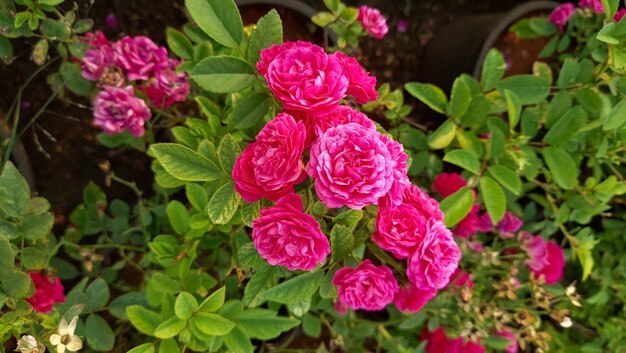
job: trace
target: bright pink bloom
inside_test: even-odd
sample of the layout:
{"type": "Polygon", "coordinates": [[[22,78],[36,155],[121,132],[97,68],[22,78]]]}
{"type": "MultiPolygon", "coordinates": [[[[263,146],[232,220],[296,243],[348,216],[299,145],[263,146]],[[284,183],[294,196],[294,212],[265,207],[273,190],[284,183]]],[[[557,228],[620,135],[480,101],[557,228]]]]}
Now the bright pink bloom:
{"type": "Polygon", "coordinates": [[[290,270],[311,270],[324,261],[330,252],[330,247],[328,239],[322,232],[319,223],[311,216],[303,212],[303,204],[299,195],[292,193],[278,200],[275,206],[260,209],[260,217],[253,221],[252,230],[252,237],[255,247],[259,253],[269,264],[283,266],[290,270]]]}
{"type": "Polygon", "coordinates": [[[115,53],[111,47],[107,45],[104,45],[97,48],[87,50],[83,59],[81,62],[82,75],[85,79],[93,81],[99,81],[106,69],[115,65],[114,62],[115,53]]]}
{"type": "Polygon", "coordinates": [[[493,232],[493,224],[491,219],[488,213],[484,212],[483,214],[479,216],[476,225],[477,231],[479,231],[483,233],[489,233],[493,232]]]}
{"type": "Polygon", "coordinates": [[[537,235],[531,236],[525,235],[525,248],[530,259],[526,261],[526,263],[535,278],[539,278],[542,274],[545,278],[546,284],[553,284],[558,282],[562,277],[565,261],[563,250],[559,245],[554,242],[548,241],[537,235]]]}
{"type": "MultiPolygon", "coordinates": [[[[407,165],[408,155],[404,152],[403,145],[386,135],[382,135],[382,139],[385,143],[391,155],[393,174],[393,183],[388,193],[384,197],[385,203],[388,205],[399,205],[403,202],[403,198],[406,190],[410,187],[411,183],[407,173],[408,173],[408,167],[407,165]]],[[[427,194],[422,194],[429,198],[427,194]]]]}
{"type": "Polygon", "coordinates": [[[410,284],[407,288],[400,288],[396,294],[393,303],[395,304],[399,311],[410,313],[414,313],[419,311],[423,306],[436,296],[437,292],[435,289],[421,290],[410,284]]]}
{"type": "Polygon", "coordinates": [[[454,235],[462,237],[469,237],[475,234],[479,229],[480,220],[479,215],[480,209],[480,205],[475,204],[470,211],[466,217],[458,223],[453,231],[454,235]]]}
{"type": "Polygon", "coordinates": [[[361,24],[368,34],[378,39],[382,39],[386,35],[388,31],[388,27],[386,18],[382,15],[378,9],[373,8],[366,6],[361,6],[359,9],[359,13],[357,19],[357,21],[361,24]]]}
{"type": "Polygon", "coordinates": [[[515,334],[511,331],[507,329],[504,329],[504,330],[496,332],[496,335],[509,339],[512,343],[508,346],[505,349],[505,353],[517,353],[518,349],[517,339],[516,338],[515,334]]]}
{"type": "Polygon", "coordinates": [[[102,129],[105,133],[110,134],[119,133],[127,130],[137,137],[142,136],[145,131],[144,126],[145,122],[151,118],[151,113],[145,102],[134,95],[133,87],[129,86],[122,88],[107,86],[96,95],[93,102],[94,110],[94,124],[102,129]]]}
{"type": "Polygon", "coordinates": [[[437,192],[444,198],[454,193],[467,185],[467,183],[461,175],[457,173],[445,173],[445,172],[438,175],[434,180],[432,186],[433,191],[437,192]]]}
{"type": "Polygon", "coordinates": [[[621,9],[617,11],[614,16],[614,21],[619,22],[626,14],[626,9],[621,9]]]}
{"type": "Polygon", "coordinates": [[[50,312],[55,303],[64,303],[65,301],[64,288],[58,276],[53,279],[38,272],[29,272],[29,275],[35,286],[35,294],[26,300],[33,306],[34,310],[44,313],[50,312]]]}
{"type": "Polygon", "coordinates": [[[433,219],[443,221],[444,215],[439,206],[439,203],[416,185],[410,184],[404,192],[402,199],[404,203],[410,204],[417,209],[428,219],[433,219]]]}
{"type": "Polygon", "coordinates": [[[557,7],[551,12],[549,16],[549,20],[557,27],[561,30],[567,25],[567,23],[571,17],[575,13],[576,9],[575,5],[572,3],[565,3],[557,7]]]}
{"type": "Polygon", "coordinates": [[[89,32],[84,35],[81,41],[88,43],[93,47],[95,48],[99,48],[103,46],[107,46],[111,45],[111,43],[106,37],[102,31],[98,31],[94,32],[89,32]]]}
{"type": "Polygon", "coordinates": [[[237,159],[233,168],[232,176],[235,183],[235,189],[246,202],[254,202],[264,197],[270,200],[274,201],[294,191],[293,186],[302,182],[306,177],[302,156],[305,148],[306,136],[305,125],[301,122],[296,122],[292,116],[280,112],[272,121],[268,122],[256,137],[257,141],[247,146],[237,159]]]}
{"type": "Polygon", "coordinates": [[[370,76],[368,72],[362,67],[354,57],[351,57],[341,52],[337,52],[332,55],[337,58],[341,64],[349,80],[349,85],[346,94],[355,98],[358,103],[365,104],[378,98],[378,93],[375,86],[377,81],[375,76],[370,76]]]}
{"type": "Polygon", "coordinates": [[[156,45],[150,38],[143,36],[132,37],[126,36],[114,44],[114,48],[116,53],[115,58],[116,64],[120,67],[125,70],[128,80],[148,80],[150,74],[159,69],[166,67],[169,63],[167,49],[156,45]]]}
{"type": "Polygon", "coordinates": [[[514,233],[518,231],[523,225],[522,220],[510,212],[506,212],[503,218],[498,222],[497,229],[500,233],[503,238],[514,238],[514,233]]]}
{"type": "Polygon", "coordinates": [[[461,337],[453,339],[447,336],[444,329],[441,327],[434,331],[430,332],[425,328],[419,338],[428,342],[425,349],[426,353],[485,353],[485,348],[479,343],[481,342],[468,341],[464,343],[461,337]]]}
{"type": "Polygon", "coordinates": [[[186,101],[190,88],[187,76],[184,72],[178,73],[175,70],[179,63],[177,61],[169,59],[168,66],[169,67],[158,70],[154,72],[154,79],[151,80],[144,90],[154,105],[161,108],[170,106],[176,102],[182,102],[186,101]]]}
{"type": "Polygon", "coordinates": [[[397,164],[389,147],[387,139],[378,132],[364,127],[357,123],[348,123],[331,128],[327,130],[313,142],[310,152],[310,159],[306,169],[308,175],[314,178],[316,192],[321,201],[329,208],[335,208],[347,206],[353,209],[361,209],[370,204],[375,204],[392,189],[397,174],[395,169],[397,164]]]}
{"type": "Polygon", "coordinates": [[[257,65],[257,69],[265,78],[270,89],[277,99],[282,103],[285,110],[305,111],[307,115],[316,116],[328,114],[337,108],[339,101],[345,98],[349,83],[348,78],[339,60],[334,56],[327,55],[321,47],[305,42],[286,42],[280,45],[275,45],[261,51],[261,60],[257,65]]]}
{"type": "Polygon", "coordinates": [[[349,123],[356,123],[370,130],[377,130],[374,122],[363,113],[355,110],[349,106],[341,105],[330,114],[314,118],[306,119],[313,122],[315,132],[315,136],[319,137],[327,130],[330,128],[349,123]]]}
{"type": "Polygon", "coordinates": [[[335,274],[332,283],[337,286],[338,292],[339,300],[355,310],[362,309],[371,311],[382,310],[385,306],[393,301],[395,294],[398,290],[398,284],[390,268],[386,266],[374,266],[369,259],[366,259],[354,269],[347,267],[339,269],[335,274]]]}
{"type": "Polygon", "coordinates": [[[579,8],[587,8],[594,12],[594,13],[599,14],[604,13],[604,8],[602,4],[601,0],[580,0],[578,4],[579,8]]]}
{"type": "Polygon", "coordinates": [[[471,289],[474,287],[474,283],[472,279],[471,278],[471,274],[462,270],[458,267],[456,270],[450,278],[450,283],[448,284],[451,284],[458,288],[462,288],[462,287],[466,286],[471,289]]]}
{"type": "Polygon", "coordinates": [[[425,290],[434,289],[440,289],[446,286],[449,282],[451,277],[457,268],[461,258],[461,253],[450,232],[440,220],[430,219],[427,224],[427,232],[414,254],[409,257],[407,268],[407,274],[409,281],[419,289],[425,290]]]}

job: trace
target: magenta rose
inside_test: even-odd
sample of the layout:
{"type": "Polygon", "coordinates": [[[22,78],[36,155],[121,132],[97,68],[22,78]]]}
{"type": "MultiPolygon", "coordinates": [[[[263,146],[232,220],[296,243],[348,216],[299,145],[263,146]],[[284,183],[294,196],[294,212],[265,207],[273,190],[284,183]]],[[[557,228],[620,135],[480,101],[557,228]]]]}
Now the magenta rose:
{"type": "Polygon", "coordinates": [[[411,184],[404,190],[402,201],[414,207],[425,216],[427,220],[431,219],[439,220],[443,221],[444,215],[439,206],[439,204],[436,200],[432,198],[425,192],[415,185],[411,184]]]}
{"type": "Polygon", "coordinates": [[[565,3],[557,7],[551,12],[549,16],[549,20],[557,27],[561,30],[567,25],[567,23],[571,17],[575,13],[576,9],[575,5],[572,3],[565,3]]]}
{"type": "Polygon", "coordinates": [[[264,76],[271,91],[287,111],[305,111],[307,115],[316,116],[328,114],[337,108],[339,101],[345,97],[349,82],[341,64],[336,57],[327,55],[321,47],[308,43],[300,41],[296,42],[287,42],[281,45],[276,45],[261,51],[261,60],[257,65],[258,71],[264,76]]]}
{"type": "Polygon", "coordinates": [[[335,274],[332,283],[337,286],[338,292],[339,300],[347,305],[354,310],[362,309],[371,311],[382,310],[385,306],[393,301],[395,294],[398,290],[398,284],[390,268],[386,266],[376,266],[372,264],[370,260],[366,259],[354,269],[346,267],[339,269],[335,274]]]}
{"type": "Polygon", "coordinates": [[[303,122],[296,122],[292,116],[280,112],[272,121],[268,122],[256,137],[257,141],[247,146],[234,164],[232,175],[235,182],[235,190],[239,192],[243,199],[248,202],[254,202],[262,198],[266,198],[273,201],[293,192],[293,186],[302,182],[306,177],[303,163],[301,159],[305,148],[306,136],[306,130],[303,122]]]}
{"type": "Polygon", "coordinates": [[[115,61],[118,66],[125,70],[128,80],[148,80],[151,73],[156,70],[164,67],[168,65],[168,56],[167,49],[157,46],[150,38],[143,36],[132,37],[126,36],[114,44],[115,54],[115,61]]]}
{"type": "Polygon", "coordinates": [[[426,327],[420,336],[420,340],[428,342],[425,348],[426,353],[485,353],[485,348],[478,342],[471,341],[463,342],[463,338],[449,338],[442,327],[440,327],[431,333],[426,327]]]}
{"type": "Polygon", "coordinates": [[[111,43],[106,37],[102,31],[98,31],[94,32],[90,32],[86,33],[85,34],[81,40],[81,42],[84,42],[97,49],[103,46],[107,46],[111,45],[111,43]]]}
{"type": "Polygon", "coordinates": [[[529,257],[526,263],[535,278],[539,278],[540,276],[544,276],[546,284],[553,284],[558,282],[562,276],[565,264],[565,260],[562,248],[554,242],[548,241],[537,235],[523,235],[526,250],[529,257]]]}
{"type": "Polygon", "coordinates": [[[448,285],[452,285],[458,288],[462,288],[466,286],[471,289],[474,287],[474,283],[471,277],[471,274],[462,270],[459,268],[457,268],[450,278],[450,282],[448,285]]]}
{"type": "Polygon", "coordinates": [[[457,173],[446,173],[444,172],[435,177],[432,185],[432,189],[439,194],[444,198],[454,193],[467,185],[467,183],[461,175],[457,173]]]}
{"type": "Polygon", "coordinates": [[[35,294],[32,296],[26,299],[33,307],[36,312],[47,313],[51,311],[54,304],[57,303],[65,303],[64,287],[58,277],[51,278],[38,272],[30,272],[29,275],[35,287],[35,294]]]}
{"type": "Polygon", "coordinates": [[[461,258],[461,253],[450,232],[440,220],[432,219],[427,222],[427,230],[426,234],[414,253],[408,258],[407,273],[409,281],[419,289],[423,290],[436,289],[440,289],[446,286],[449,282],[451,277],[457,268],[461,258]]]}
{"type": "Polygon", "coordinates": [[[604,12],[604,8],[602,4],[601,0],[580,0],[578,4],[579,7],[585,9],[589,9],[593,12],[597,14],[605,13],[604,12]]]}
{"type": "Polygon", "coordinates": [[[82,74],[83,78],[93,81],[99,81],[102,76],[108,68],[114,66],[114,50],[109,46],[104,45],[98,48],[87,50],[81,63],[82,74]]]}
{"type": "Polygon", "coordinates": [[[363,113],[355,110],[349,106],[341,105],[330,114],[318,117],[306,119],[311,121],[315,132],[315,136],[319,137],[327,130],[333,127],[349,123],[356,123],[370,130],[377,130],[374,122],[363,113]]]}
{"type": "Polygon", "coordinates": [[[149,84],[143,89],[155,106],[160,107],[167,107],[177,102],[185,102],[190,91],[189,83],[186,74],[182,72],[178,74],[175,70],[179,63],[174,60],[169,60],[167,67],[154,72],[154,78],[150,80],[149,84]]]}
{"type": "Polygon", "coordinates": [[[375,86],[377,81],[375,76],[370,76],[368,72],[362,67],[354,57],[351,57],[341,52],[337,52],[332,55],[337,58],[341,64],[349,80],[349,84],[346,94],[354,97],[358,103],[365,104],[378,98],[378,93],[375,86]]]}
{"type": "Polygon", "coordinates": [[[388,27],[386,19],[380,12],[378,9],[373,8],[366,6],[360,6],[357,21],[361,24],[368,34],[378,39],[382,39],[386,35],[388,31],[388,27]]]}
{"type": "Polygon", "coordinates": [[[105,133],[110,134],[119,133],[127,130],[137,137],[142,136],[145,132],[144,126],[145,122],[151,118],[151,113],[145,102],[134,95],[133,87],[129,86],[122,88],[107,86],[96,95],[93,102],[94,110],[94,124],[102,129],[105,133]]]}
{"type": "Polygon", "coordinates": [[[260,217],[253,221],[252,228],[252,237],[255,247],[261,256],[271,264],[285,267],[289,270],[311,270],[324,261],[330,252],[330,246],[328,240],[321,231],[320,224],[311,216],[303,212],[303,204],[299,195],[293,193],[279,199],[275,206],[260,209],[260,217]]]}
{"type": "MultiPolygon", "coordinates": [[[[497,223],[496,229],[500,234],[501,237],[505,239],[510,239],[514,237],[516,232],[523,226],[522,220],[516,216],[511,212],[507,211],[502,219],[497,223]]],[[[479,217],[477,224],[478,224],[477,230],[486,233],[493,231],[493,224],[489,214],[486,212],[479,217]]]]}
{"type": "Polygon", "coordinates": [[[437,292],[435,289],[421,290],[410,284],[407,288],[400,288],[396,294],[393,302],[400,311],[408,313],[415,313],[417,312],[432,299],[436,296],[437,292]]]}
{"type": "Polygon", "coordinates": [[[392,253],[397,259],[403,259],[408,257],[413,254],[425,235],[427,219],[420,211],[410,204],[404,203],[396,207],[379,207],[376,219],[376,230],[371,237],[381,248],[392,253]]]}
{"type": "MultiPolygon", "coordinates": [[[[481,226],[485,226],[483,219],[482,222],[479,215],[480,209],[480,205],[476,204],[472,206],[470,211],[456,226],[453,231],[453,234],[457,236],[466,238],[471,236],[481,229],[481,226]]],[[[492,228],[490,227],[487,229],[491,230],[492,228]]]]}
{"type": "Polygon", "coordinates": [[[613,20],[619,23],[626,14],[626,9],[619,9],[615,14],[613,20]]]}
{"type": "Polygon", "coordinates": [[[506,329],[496,332],[496,335],[507,339],[511,341],[511,344],[506,347],[505,349],[505,353],[517,353],[518,349],[518,347],[517,340],[515,335],[512,331],[508,329],[506,329]]]}

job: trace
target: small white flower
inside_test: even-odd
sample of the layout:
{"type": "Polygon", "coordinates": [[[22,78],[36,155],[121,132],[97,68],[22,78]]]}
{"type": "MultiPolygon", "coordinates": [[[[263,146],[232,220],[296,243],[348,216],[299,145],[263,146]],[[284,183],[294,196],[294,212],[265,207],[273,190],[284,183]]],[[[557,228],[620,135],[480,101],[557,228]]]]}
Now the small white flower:
{"type": "Polygon", "coordinates": [[[571,327],[573,324],[571,318],[566,316],[562,321],[560,324],[562,327],[567,328],[571,327]]]}
{"type": "Polygon", "coordinates": [[[74,334],[76,327],[78,319],[78,315],[72,319],[69,325],[63,317],[59,323],[58,334],[54,334],[50,336],[50,341],[52,345],[56,346],[57,353],[63,353],[67,350],[73,352],[80,350],[83,346],[81,338],[75,335],[74,334]]]}
{"type": "Polygon", "coordinates": [[[45,353],[45,348],[42,344],[38,343],[34,336],[28,335],[24,335],[18,340],[17,345],[16,352],[27,353],[45,353]]]}

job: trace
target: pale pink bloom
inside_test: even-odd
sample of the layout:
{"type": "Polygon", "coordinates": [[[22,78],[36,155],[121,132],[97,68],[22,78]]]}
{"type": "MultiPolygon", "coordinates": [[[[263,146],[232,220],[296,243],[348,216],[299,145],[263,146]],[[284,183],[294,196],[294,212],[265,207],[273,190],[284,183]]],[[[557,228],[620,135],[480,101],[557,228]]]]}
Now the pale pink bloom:
{"type": "Polygon", "coordinates": [[[137,137],[142,136],[145,131],[144,126],[145,122],[151,118],[151,113],[145,102],[134,95],[134,91],[132,86],[121,88],[107,86],[96,95],[93,102],[94,110],[94,124],[102,129],[105,133],[110,134],[119,133],[127,130],[137,137]]]}
{"type": "Polygon", "coordinates": [[[38,272],[29,272],[29,276],[33,282],[35,289],[35,294],[25,300],[32,305],[34,310],[43,313],[47,313],[51,311],[55,303],[65,303],[64,287],[58,277],[51,278],[38,272]]]}
{"type": "Polygon", "coordinates": [[[368,72],[360,65],[356,59],[341,52],[337,52],[333,54],[341,64],[349,80],[349,85],[346,94],[355,98],[358,103],[365,104],[378,98],[378,93],[375,86],[377,81],[375,76],[370,76],[368,72]]]}
{"type": "Polygon", "coordinates": [[[349,123],[356,123],[368,129],[376,131],[375,123],[363,113],[355,110],[349,106],[341,105],[339,107],[329,114],[317,117],[307,119],[313,126],[315,132],[315,136],[319,137],[327,130],[330,128],[349,123]]]}
{"type": "Polygon", "coordinates": [[[361,309],[372,311],[381,310],[385,308],[385,306],[393,301],[395,294],[399,289],[398,284],[390,268],[386,266],[374,266],[369,259],[366,259],[354,269],[348,267],[344,267],[338,270],[335,274],[332,283],[337,286],[338,292],[339,300],[347,305],[354,310],[361,309]]]}
{"type": "Polygon", "coordinates": [[[419,311],[423,306],[436,296],[437,292],[435,289],[421,290],[410,284],[407,288],[400,288],[396,294],[393,303],[395,304],[399,311],[410,313],[414,313],[419,311]]]}
{"type": "Polygon", "coordinates": [[[187,76],[184,72],[178,73],[175,70],[179,63],[175,60],[170,59],[166,68],[159,69],[154,72],[154,77],[143,90],[150,99],[154,105],[161,108],[170,106],[176,102],[182,102],[186,101],[190,88],[187,76]]]}
{"type": "Polygon", "coordinates": [[[626,9],[621,9],[617,11],[614,16],[614,21],[619,22],[626,14],[626,9]]]}
{"type": "Polygon", "coordinates": [[[235,189],[246,202],[254,202],[264,198],[275,201],[284,196],[293,192],[293,186],[302,182],[306,177],[302,156],[305,148],[306,136],[305,125],[301,122],[296,122],[292,116],[280,112],[272,121],[268,122],[256,137],[256,141],[247,146],[234,164],[232,175],[235,185],[235,189]]]}
{"type": "Polygon", "coordinates": [[[293,193],[279,199],[275,206],[260,209],[260,217],[253,221],[252,228],[252,237],[255,247],[261,256],[271,264],[285,267],[289,270],[311,270],[324,261],[330,252],[330,247],[328,239],[322,232],[319,223],[311,216],[303,212],[303,204],[300,196],[293,193]]]}
{"type": "Polygon", "coordinates": [[[410,282],[419,289],[425,290],[432,289],[440,289],[446,286],[449,282],[451,277],[457,268],[461,258],[461,253],[450,232],[440,220],[432,219],[427,222],[427,232],[414,254],[409,257],[407,267],[407,276],[410,282]]]}
{"type": "Polygon", "coordinates": [[[511,341],[511,344],[506,347],[505,349],[505,353],[517,353],[518,349],[518,347],[517,340],[515,335],[512,331],[508,329],[506,329],[496,332],[496,335],[506,338],[511,341]]]}
{"type": "Polygon", "coordinates": [[[159,69],[166,67],[169,63],[167,49],[156,45],[150,38],[143,36],[132,37],[126,36],[114,44],[115,56],[115,61],[117,65],[126,71],[127,78],[131,81],[136,80],[148,80],[151,73],[159,69]]]}
{"type": "Polygon", "coordinates": [[[578,4],[579,8],[585,8],[589,9],[595,13],[598,14],[604,13],[604,8],[602,4],[601,0],[580,0],[578,4]]]}
{"type": "Polygon", "coordinates": [[[359,13],[357,19],[357,21],[361,24],[368,34],[377,39],[382,39],[386,35],[388,31],[388,27],[386,18],[382,15],[378,9],[372,8],[364,5],[359,8],[359,13]]]}
{"type": "Polygon", "coordinates": [[[467,246],[474,251],[478,252],[482,252],[484,249],[483,244],[479,242],[466,241],[468,242],[465,244],[469,245],[467,246]]]}
{"type": "Polygon", "coordinates": [[[467,183],[461,175],[457,173],[446,173],[444,172],[435,177],[432,186],[433,191],[437,192],[444,198],[454,193],[467,185],[467,183]]]}
{"type": "Polygon", "coordinates": [[[557,7],[551,12],[549,16],[549,20],[557,27],[561,30],[566,26],[570,18],[575,14],[576,8],[573,3],[565,3],[557,7]]]}
{"type": "Polygon", "coordinates": [[[524,245],[529,257],[526,263],[535,278],[538,278],[543,275],[545,279],[546,284],[553,284],[558,282],[562,277],[565,261],[563,250],[559,245],[551,241],[547,241],[540,236],[536,235],[525,235],[524,245]]]}

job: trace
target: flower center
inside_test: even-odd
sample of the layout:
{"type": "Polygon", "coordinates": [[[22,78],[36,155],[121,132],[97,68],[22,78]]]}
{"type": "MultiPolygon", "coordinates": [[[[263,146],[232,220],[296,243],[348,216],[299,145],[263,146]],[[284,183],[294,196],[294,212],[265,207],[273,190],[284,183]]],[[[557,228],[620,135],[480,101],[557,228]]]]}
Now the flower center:
{"type": "Polygon", "coordinates": [[[63,337],[62,335],[60,342],[65,345],[69,344],[71,340],[71,339],[70,335],[64,335],[63,337]]]}

